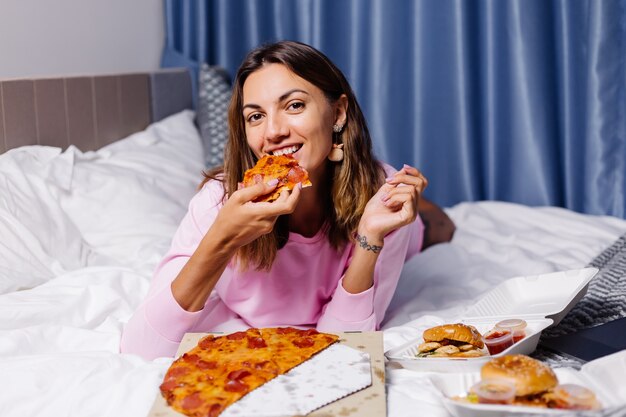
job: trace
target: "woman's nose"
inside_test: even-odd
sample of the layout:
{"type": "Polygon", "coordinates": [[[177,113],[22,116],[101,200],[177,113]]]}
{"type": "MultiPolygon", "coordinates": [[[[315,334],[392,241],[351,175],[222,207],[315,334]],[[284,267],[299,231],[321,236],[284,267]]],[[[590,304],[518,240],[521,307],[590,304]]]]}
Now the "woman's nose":
{"type": "Polygon", "coordinates": [[[266,140],[276,142],[274,141],[279,141],[286,137],[289,133],[289,129],[287,124],[285,120],[279,115],[268,115],[267,120],[265,132],[265,136],[266,140]]]}

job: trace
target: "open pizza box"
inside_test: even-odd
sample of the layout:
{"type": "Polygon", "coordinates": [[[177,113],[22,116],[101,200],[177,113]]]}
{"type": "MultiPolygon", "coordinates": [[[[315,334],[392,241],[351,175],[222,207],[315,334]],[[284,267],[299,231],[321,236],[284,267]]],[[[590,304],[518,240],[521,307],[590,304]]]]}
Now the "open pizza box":
{"type": "MultiPolygon", "coordinates": [[[[349,347],[368,354],[370,363],[371,385],[319,408],[306,415],[313,417],[347,416],[348,415],[370,417],[386,417],[385,370],[382,339],[382,332],[339,332],[339,344],[349,347]]],[[[148,416],[149,417],[178,417],[184,416],[167,405],[163,397],[158,394],[148,416]]],[[[188,333],[184,337],[177,352],[176,357],[180,356],[184,353],[195,347],[199,340],[208,334],[202,333],[188,333]]],[[[278,396],[275,401],[280,401],[278,396]]],[[[271,381],[264,385],[269,385],[271,381]]],[[[288,413],[284,415],[292,415],[288,413]]]]}
{"type": "Polygon", "coordinates": [[[421,331],[437,325],[459,322],[474,326],[483,335],[495,326],[499,321],[507,319],[522,319],[527,322],[526,337],[496,355],[469,358],[447,357],[417,357],[419,345],[424,342],[420,331],[420,336],[396,348],[387,351],[385,355],[390,361],[395,362],[407,369],[428,372],[465,372],[478,371],[489,359],[509,354],[530,354],[536,349],[542,331],[551,326],[558,324],[586,292],[590,281],[599,272],[595,267],[538,275],[522,276],[509,279],[495,287],[465,312],[463,316],[450,320],[441,320],[425,326],[421,331]]]}

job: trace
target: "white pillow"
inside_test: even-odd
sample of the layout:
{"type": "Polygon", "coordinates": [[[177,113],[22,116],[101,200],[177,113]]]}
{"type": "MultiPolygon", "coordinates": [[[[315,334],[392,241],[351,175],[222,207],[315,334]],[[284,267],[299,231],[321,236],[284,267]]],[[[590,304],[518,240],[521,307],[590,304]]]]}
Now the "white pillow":
{"type": "Polygon", "coordinates": [[[149,126],[146,130],[132,135],[94,152],[83,152],[72,146],[56,162],[56,173],[72,171],[67,182],[62,175],[52,179],[51,184],[58,189],[61,205],[93,250],[110,258],[107,264],[129,266],[136,270],[144,269],[149,275],[169,246],[174,232],[186,212],[187,206],[202,178],[203,162],[203,151],[198,131],[194,124],[194,112],[186,110],[149,126]]]}
{"type": "Polygon", "coordinates": [[[60,207],[56,197],[46,185],[46,178],[55,173],[51,163],[59,157],[61,151],[58,147],[28,146],[10,150],[0,157],[0,293],[31,288],[48,280],[60,273],[82,267],[88,263],[90,256],[89,248],[85,245],[79,232],[60,207]]]}

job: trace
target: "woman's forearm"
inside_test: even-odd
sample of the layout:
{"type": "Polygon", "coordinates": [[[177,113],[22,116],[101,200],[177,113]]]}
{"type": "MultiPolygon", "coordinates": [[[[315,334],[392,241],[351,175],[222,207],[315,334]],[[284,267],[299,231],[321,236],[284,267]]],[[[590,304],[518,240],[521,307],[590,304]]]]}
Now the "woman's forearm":
{"type": "Polygon", "coordinates": [[[365,234],[358,234],[353,257],[343,279],[343,286],[346,291],[350,293],[355,294],[365,291],[370,288],[373,284],[375,267],[383,244],[383,240],[374,238],[365,234]]]}
{"type": "Polygon", "coordinates": [[[209,230],[193,254],[172,283],[171,287],[174,298],[183,309],[192,312],[202,310],[208,298],[237,249],[211,230],[209,230]]]}

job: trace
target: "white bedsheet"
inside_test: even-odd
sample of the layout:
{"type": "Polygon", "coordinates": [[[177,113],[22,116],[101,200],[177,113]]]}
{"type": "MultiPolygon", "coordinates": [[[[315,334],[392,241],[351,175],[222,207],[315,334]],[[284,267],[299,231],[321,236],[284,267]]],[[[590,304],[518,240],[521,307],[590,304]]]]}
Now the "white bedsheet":
{"type": "MultiPolygon", "coordinates": [[[[73,175],[72,179],[78,181],[79,163],[87,164],[80,169],[89,169],[88,160],[98,160],[101,166],[139,167],[143,160],[158,161],[163,155],[128,158],[129,149],[137,151],[137,143],[160,144],[160,149],[186,168],[179,176],[171,169],[158,178],[158,164],[151,166],[158,179],[149,181],[150,172],[142,171],[146,186],[140,182],[125,190],[135,196],[132,203],[117,200],[113,184],[92,187],[74,195],[61,195],[62,207],[79,230],[92,256],[83,267],[51,269],[54,275],[32,281],[24,275],[24,282],[31,283],[20,290],[10,290],[0,296],[0,415],[4,417],[67,416],[145,416],[158,392],[158,386],[171,360],[164,358],[149,362],[135,356],[118,354],[121,329],[147,291],[152,269],[166,247],[167,240],[185,211],[185,203],[194,190],[202,160],[198,139],[192,131],[192,114],[184,113],[129,141],[99,154],[73,154],[73,175]],[[94,202],[89,209],[94,218],[105,219],[111,239],[117,242],[114,248],[107,244],[107,237],[96,229],[104,220],[92,224],[74,199],[79,197],[94,202]],[[134,214],[136,224],[129,225],[126,218],[115,218],[134,214]],[[97,211],[99,205],[105,206],[110,218],[97,211]],[[170,141],[168,133],[176,137],[176,144],[170,141]],[[167,215],[155,216],[162,208],[167,215]],[[171,156],[173,145],[179,156],[171,156]],[[114,204],[131,204],[121,208],[114,204]]],[[[589,216],[554,208],[532,208],[497,202],[463,203],[447,210],[458,228],[452,243],[434,246],[407,263],[400,284],[398,295],[392,302],[384,327],[385,349],[396,346],[413,337],[429,322],[458,314],[492,286],[514,276],[583,267],[598,253],[626,231],[626,221],[614,218],[589,216]]],[[[425,375],[401,369],[387,368],[388,416],[448,416],[425,375]]],[[[89,179],[99,178],[96,171],[89,171],[89,179]]],[[[127,177],[108,180],[126,181],[127,177]]]]}

